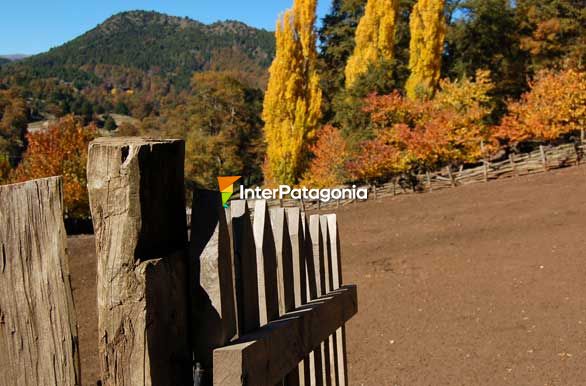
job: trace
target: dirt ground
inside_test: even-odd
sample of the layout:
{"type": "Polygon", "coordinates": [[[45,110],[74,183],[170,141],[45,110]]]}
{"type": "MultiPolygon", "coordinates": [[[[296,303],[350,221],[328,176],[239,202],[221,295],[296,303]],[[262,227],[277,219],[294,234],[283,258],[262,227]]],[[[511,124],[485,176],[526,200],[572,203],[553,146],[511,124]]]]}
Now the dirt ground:
{"type": "MultiPolygon", "coordinates": [[[[394,386],[431,385],[469,386],[586,385],[586,166],[537,175],[413,196],[408,196],[349,206],[339,211],[343,258],[344,282],[357,284],[359,292],[359,312],[347,327],[350,385],[394,386]]],[[[80,328],[80,339],[84,385],[94,385],[97,378],[96,346],[95,271],[92,237],[83,236],[70,239],[71,271],[80,328]]]]}

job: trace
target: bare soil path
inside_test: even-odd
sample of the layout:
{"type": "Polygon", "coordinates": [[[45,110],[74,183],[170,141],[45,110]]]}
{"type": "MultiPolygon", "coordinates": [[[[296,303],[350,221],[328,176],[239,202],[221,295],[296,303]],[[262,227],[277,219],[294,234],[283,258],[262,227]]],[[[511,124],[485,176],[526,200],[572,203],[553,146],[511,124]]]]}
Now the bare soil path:
{"type": "Polygon", "coordinates": [[[586,385],[586,168],[580,167],[532,176],[359,205],[339,212],[346,282],[356,282],[359,289],[359,313],[348,327],[351,385],[451,385],[552,385],[586,385]]]}
{"type": "MultiPolygon", "coordinates": [[[[586,167],[582,166],[543,174],[424,194],[370,202],[343,208],[339,212],[345,282],[359,284],[359,313],[347,327],[350,385],[457,386],[586,385],[586,167]]],[[[71,272],[80,327],[83,385],[95,385],[98,372],[96,357],[95,257],[92,237],[82,236],[70,239],[71,272]]]]}

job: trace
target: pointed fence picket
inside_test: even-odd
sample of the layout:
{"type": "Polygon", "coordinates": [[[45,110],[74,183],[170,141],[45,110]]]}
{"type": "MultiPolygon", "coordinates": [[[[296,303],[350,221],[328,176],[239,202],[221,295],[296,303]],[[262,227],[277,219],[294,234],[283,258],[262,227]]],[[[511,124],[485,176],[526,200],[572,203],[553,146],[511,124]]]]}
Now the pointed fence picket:
{"type": "Polygon", "coordinates": [[[276,208],[269,210],[265,200],[256,200],[251,224],[247,202],[236,200],[231,203],[232,231],[233,235],[236,302],[239,315],[252,310],[245,319],[254,321],[229,344],[214,350],[213,385],[347,385],[347,369],[345,349],[344,323],[357,311],[355,286],[341,286],[341,267],[336,215],[313,215],[308,217],[297,208],[276,208]],[[248,274],[241,274],[244,259],[248,259],[248,274]],[[245,296],[247,287],[253,287],[251,296],[245,296]],[[257,260],[251,260],[253,249],[257,260]]]}

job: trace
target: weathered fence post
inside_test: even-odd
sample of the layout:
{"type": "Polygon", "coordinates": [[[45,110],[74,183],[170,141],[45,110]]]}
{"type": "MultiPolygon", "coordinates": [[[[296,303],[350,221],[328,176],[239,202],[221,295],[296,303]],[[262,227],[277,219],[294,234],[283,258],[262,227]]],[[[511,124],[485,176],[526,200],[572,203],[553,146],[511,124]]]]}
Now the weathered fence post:
{"type": "MultiPolygon", "coordinates": [[[[279,312],[280,316],[295,309],[295,290],[294,265],[291,238],[289,234],[289,229],[284,208],[276,208],[270,210],[270,216],[275,244],[277,260],[277,274],[279,298],[279,312]]],[[[285,385],[290,386],[300,385],[305,385],[304,378],[304,363],[302,361],[297,368],[286,376],[285,385]]]]}
{"type": "Polygon", "coordinates": [[[541,160],[544,171],[548,171],[548,166],[547,159],[544,146],[542,145],[540,145],[540,150],[541,160]]]}
{"type": "MultiPolygon", "coordinates": [[[[327,215],[323,215],[319,217],[320,228],[323,241],[324,270],[325,276],[325,285],[326,289],[325,294],[329,293],[333,291],[333,277],[331,255],[331,245],[330,236],[328,228],[329,227],[327,215]]],[[[333,384],[337,385],[339,381],[337,355],[337,343],[334,335],[329,337],[327,341],[325,342],[326,350],[329,350],[328,355],[329,360],[330,380],[333,384]]]]}
{"type": "Polygon", "coordinates": [[[192,210],[192,228],[189,252],[189,288],[191,292],[191,320],[194,331],[191,335],[195,362],[200,364],[203,374],[202,385],[211,385],[213,380],[213,350],[227,344],[236,334],[236,318],[230,235],[225,211],[222,205],[220,192],[198,191],[194,195],[192,210]]]}
{"type": "MultiPolygon", "coordinates": [[[[327,217],[331,248],[330,247],[331,259],[331,270],[332,274],[333,290],[338,290],[342,284],[341,251],[338,227],[336,214],[329,214],[327,217]]],[[[348,379],[346,351],[346,337],[345,326],[343,326],[336,331],[336,342],[338,369],[339,386],[346,386],[348,383],[348,379]]]]}
{"type": "Polygon", "coordinates": [[[488,162],[485,158],[483,161],[483,166],[484,182],[488,182],[489,178],[489,160],[488,162]]]}
{"type": "Polygon", "coordinates": [[[257,277],[259,301],[259,306],[260,326],[265,325],[270,321],[278,319],[279,315],[279,306],[277,272],[277,266],[276,247],[270,221],[269,212],[266,200],[257,200],[255,204],[253,226],[253,231],[256,251],[257,277]]]}
{"type": "Polygon", "coordinates": [[[451,167],[449,164],[447,167],[447,171],[450,182],[452,188],[456,186],[455,180],[452,172],[451,167]]]}
{"type": "Polygon", "coordinates": [[[187,384],[192,381],[192,368],[188,334],[188,314],[186,254],[187,238],[183,174],[184,142],[177,140],[156,140],[136,138],[101,138],[90,143],[88,165],[88,189],[95,232],[98,263],[97,275],[99,352],[103,385],[152,385],[187,384]]]}
{"type": "MultiPolygon", "coordinates": [[[[294,292],[294,304],[297,309],[308,301],[307,287],[306,266],[304,240],[304,234],[300,210],[297,208],[288,208],[286,211],[286,218],[291,246],[294,292]]],[[[309,364],[309,355],[299,365],[300,384],[307,386],[311,384],[309,364]]]]}
{"type": "Polygon", "coordinates": [[[514,176],[518,176],[518,174],[519,174],[517,170],[515,161],[513,152],[510,154],[509,155],[509,161],[511,166],[512,172],[514,176]]]}
{"type": "MultiPolygon", "coordinates": [[[[311,236],[313,256],[314,269],[316,281],[317,297],[321,297],[327,293],[327,281],[324,251],[324,242],[320,222],[320,215],[311,215],[309,220],[309,232],[311,236]]],[[[328,339],[320,344],[321,358],[316,355],[316,369],[321,364],[322,381],[324,385],[331,385],[331,380],[329,347],[328,339]]]]}
{"type": "MultiPolygon", "coordinates": [[[[255,330],[260,326],[257,263],[253,230],[247,203],[243,200],[236,200],[231,202],[231,210],[232,239],[234,254],[234,271],[235,293],[237,316],[237,329],[239,337],[255,330]]],[[[216,369],[221,371],[224,369],[216,369]]]]}
{"type": "Polygon", "coordinates": [[[430,192],[433,192],[433,188],[432,184],[431,177],[429,170],[427,170],[426,173],[426,177],[428,188],[430,192]]]}
{"type": "Polygon", "coordinates": [[[69,277],[68,260],[66,253],[66,236],[63,220],[61,178],[55,177],[0,187],[0,278],[0,386],[28,386],[45,385],[74,386],[81,385],[78,351],[77,328],[69,277]]]}
{"type": "Polygon", "coordinates": [[[270,210],[270,215],[271,223],[275,245],[277,261],[277,268],[279,300],[279,314],[282,315],[295,309],[295,300],[294,265],[292,253],[292,245],[287,219],[284,208],[275,208],[270,210]]]}
{"type": "MultiPolygon", "coordinates": [[[[307,297],[308,301],[319,297],[320,285],[319,281],[320,275],[319,270],[319,255],[322,251],[321,247],[313,247],[317,242],[318,246],[321,239],[318,237],[315,242],[313,241],[314,235],[310,230],[310,222],[305,213],[301,213],[301,222],[304,238],[303,236],[304,244],[303,253],[305,256],[305,265],[306,285],[307,297]],[[317,251],[318,257],[314,256],[314,251],[317,251]]],[[[323,358],[321,346],[316,346],[314,351],[310,354],[308,359],[310,374],[310,384],[320,386],[324,384],[323,358]]]]}

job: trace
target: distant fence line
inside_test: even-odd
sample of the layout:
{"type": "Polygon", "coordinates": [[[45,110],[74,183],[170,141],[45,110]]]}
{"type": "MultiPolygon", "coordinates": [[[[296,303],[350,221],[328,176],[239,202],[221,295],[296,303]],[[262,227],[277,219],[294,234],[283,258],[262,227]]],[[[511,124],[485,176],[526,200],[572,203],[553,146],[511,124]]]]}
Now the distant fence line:
{"type": "MultiPolygon", "coordinates": [[[[437,172],[415,175],[411,184],[400,183],[396,180],[382,185],[360,186],[369,189],[369,200],[386,197],[429,192],[461,186],[479,183],[484,183],[492,180],[529,175],[580,164],[584,157],[585,147],[583,143],[569,143],[556,146],[541,146],[533,152],[521,154],[510,154],[507,159],[495,163],[485,159],[480,166],[469,168],[461,168],[457,170],[447,167],[437,172]]],[[[269,201],[269,207],[301,207],[303,211],[311,211],[338,208],[358,202],[363,202],[368,200],[343,199],[324,202],[318,200],[304,201],[289,199],[269,201]]],[[[234,197],[238,198],[239,192],[235,192],[234,197]]]]}

